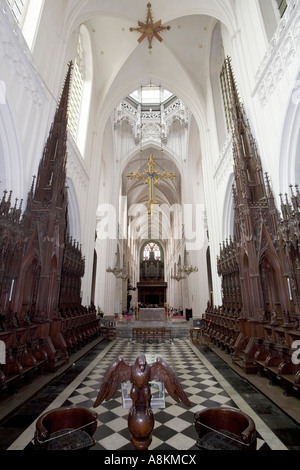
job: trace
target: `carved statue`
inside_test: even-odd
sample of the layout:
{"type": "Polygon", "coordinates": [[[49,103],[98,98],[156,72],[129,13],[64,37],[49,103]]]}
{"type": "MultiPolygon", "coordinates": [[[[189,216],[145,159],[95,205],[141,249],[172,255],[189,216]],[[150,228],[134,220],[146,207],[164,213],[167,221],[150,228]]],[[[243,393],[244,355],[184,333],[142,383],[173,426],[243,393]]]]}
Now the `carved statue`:
{"type": "Polygon", "coordinates": [[[143,450],[147,449],[152,440],[151,433],[154,426],[154,419],[151,407],[151,398],[150,381],[158,381],[164,383],[168,392],[176,402],[182,401],[186,406],[191,406],[190,402],[174,372],[162,358],[158,357],[153,364],[148,364],[145,355],[141,354],[137,358],[134,363],[124,361],[122,355],[115,359],[108,368],[106,372],[95,402],[93,406],[96,408],[105,400],[107,401],[113,397],[119,385],[123,382],[131,381],[132,385],[130,395],[132,402],[132,406],[129,412],[128,423],[129,428],[132,434],[131,438],[134,445],[137,450],[143,450]]]}
{"type": "Polygon", "coordinates": [[[149,382],[154,381],[159,381],[165,384],[167,391],[176,402],[182,401],[185,405],[190,406],[190,402],[176,376],[172,370],[162,358],[158,357],[153,364],[148,364],[145,355],[141,354],[137,358],[135,362],[131,363],[124,361],[122,356],[120,356],[112,362],[106,372],[94,406],[96,408],[105,400],[107,401],[113,397],[119,385],[123,382],[131,381],[132,385],[130,395],[132,399],[132,407],[129,413],[136,413],[137,405],[141,404],[145,405],[146,413],[149,413],[151,399],[151,395],[149,382]]]}

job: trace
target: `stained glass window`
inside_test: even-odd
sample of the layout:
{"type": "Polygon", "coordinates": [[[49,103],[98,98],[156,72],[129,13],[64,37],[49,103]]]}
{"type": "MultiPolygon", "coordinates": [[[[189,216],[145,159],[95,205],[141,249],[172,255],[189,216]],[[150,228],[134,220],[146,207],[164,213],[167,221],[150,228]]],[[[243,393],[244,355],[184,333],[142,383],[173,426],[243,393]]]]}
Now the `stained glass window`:
{"type": "Polygon", "coordinates": [[[161,252],[159,246],[155,243],[151,242],[147,244],[144,249],[143,260],[149,260],[150,258],[150,253],[153,252],[154,254],[154,259],[157,260],[161,260],[161,252]]]}

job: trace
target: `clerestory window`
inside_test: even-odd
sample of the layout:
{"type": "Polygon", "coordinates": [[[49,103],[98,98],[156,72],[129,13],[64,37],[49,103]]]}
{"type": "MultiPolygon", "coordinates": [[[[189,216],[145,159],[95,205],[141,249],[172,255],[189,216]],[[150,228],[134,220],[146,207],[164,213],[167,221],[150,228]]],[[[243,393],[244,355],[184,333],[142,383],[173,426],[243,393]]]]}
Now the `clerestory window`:
{"type": "Polygon", "coordinates": [[[7,2],[10,8],[17,23],[18,23],[20,27],[21,29],[25,19],[27,8],[29,4],[29,0],[7,0],[7,2]]]}
{"type": "Polygon", "coordinates": [[[25,39],[30,50],[33,50],[36,36],[39,25],[42,12],[45,0],[6,0],[12,12],[14,18],[19,27],[22,32],[25,39]]]}
{"type": "Polygon", "coordinates": [[[285,0],[276,0],[278,7],[280,15],[281,18],[283,16],[285,11],[287,7],[287,1],[285,0]]]}
{"type": "Polygon", "coordinates": [[[86,27],[83,24],[80,28],[79,33],[76,56],[74,60],[74,66],[73,70],[71,91],[69,103],[68,124],[69,131],[76,143],[83,157],[85,149],[87,130],[88,121],[90,109],[91,91],[92,77],[93,73],[92,68],[92,62],[90,38],[89,33],[86,27]]]}
{"type": "MultiPolygon", "coordinates": [[[[68,126],[71,133],[75,141],[77,140],[77,134],[80,116],[81,107],[83,94],[84,78],[84,68],[81,59],[79,55],[77,55],[74,66],[72,82],[71,96],[69,106],[69,111],[68,126]]],[[[80,46],[80,40],[79,43],[80,46]]]]}

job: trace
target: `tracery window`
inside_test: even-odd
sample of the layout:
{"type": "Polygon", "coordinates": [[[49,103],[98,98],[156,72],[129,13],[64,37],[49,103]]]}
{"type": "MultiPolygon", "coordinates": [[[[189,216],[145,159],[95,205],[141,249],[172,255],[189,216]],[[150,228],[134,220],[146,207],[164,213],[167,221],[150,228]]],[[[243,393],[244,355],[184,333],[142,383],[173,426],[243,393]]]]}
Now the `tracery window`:
{"type": "Polygon", "coordinates": [[[154,259],[157,260],[161,260],[161,251],[159,247],[156,243],[150,242],[145,246],[143,256],[143,260],[146,261],[150,259],[150,253],[153,252],[154,254],[154,259]]]}

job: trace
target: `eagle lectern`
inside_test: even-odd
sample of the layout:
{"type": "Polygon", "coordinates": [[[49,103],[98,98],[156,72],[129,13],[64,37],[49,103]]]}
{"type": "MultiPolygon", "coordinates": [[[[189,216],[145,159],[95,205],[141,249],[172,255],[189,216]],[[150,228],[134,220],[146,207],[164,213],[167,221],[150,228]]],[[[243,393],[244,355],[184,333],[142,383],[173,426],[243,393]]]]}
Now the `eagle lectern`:
{"type": "Polygon", "coordinates": [[[158,357],[153,364],[148,364],[145,355],[141,354],[137,358],[134,363],[124,361],[122,355],[115,359],[108,368],[104,376],[98,395],[94,404],[94,408],[98,407],[105,399],[107,401],[113,397],[119,385],[124,382],[130,381],[132,385],[131,387],[130,396],[132,400],[132,406],[130,409],[128,419],[128,427],[131,433],[131,440],[136,450],[148,450],[152,440],[152,433],[154,426],[154,417],[151,406],[151,390],[150,381],[156,381],[164,383],[168,392],[176,402],[182,402],[187,406],[191,406],[190,402],[183,389],[178,379],[170,367],[162,358],[158,357]]]}

